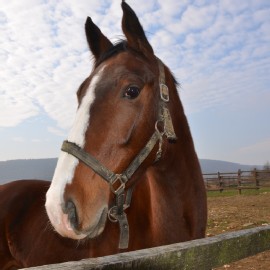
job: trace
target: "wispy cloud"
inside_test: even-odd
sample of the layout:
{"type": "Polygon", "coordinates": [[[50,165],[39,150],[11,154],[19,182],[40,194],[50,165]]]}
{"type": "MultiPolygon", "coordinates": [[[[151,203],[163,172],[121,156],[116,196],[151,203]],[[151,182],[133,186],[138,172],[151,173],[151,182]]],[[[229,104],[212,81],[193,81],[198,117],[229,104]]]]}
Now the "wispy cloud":
{"type": "Polygon", "coordinates": [[[36,139],[38,138],[30,140],[34,143],[41,143],[43,141],[40,139],[36,139]]]}
{"type": "MultiPolygon", "coordinates": [[[[89,1],[81,1],[77,4],[66,1],[55,3],[47,2],[41,3],[35,0],[26,3],[16,2],[4,4],[0,16],[0,20],[2,27],[0,40],[2,49],[1,60],[1,105],[0,126],[14,126],[28,118],[40,113],[40,105],[50,117],[55,120],[59,128],[68,128],[76,109],[75,92],[80,83],[89,73],[91,69],[90,55],[88,51],[84,36],[84,21],[87,15],[91,15],[109,37],[117,37],[121,34],[120,29],[121,10],[118,1],[94,1],[89,8],[89,1]]],[[[238,84],[238,94],[242,95],[249,84],[255,80],[256,72],[245,78],[242,76],[255,68],[270,69],[269,52],[270,33],[269,5],[263,1],[219,1],[218,3],[210,1],[170,1],[129,1],[129,2],[139,14],[154,47],[158,54],[172,67],[174,72],[184,87],[185,97],[189,112],[204,110],[207,107],[218,106],[226,101],[235,89],[233,85],[238,84]]],[[[269,77],[266,73],[262,80],[269,82],[269,77]]]]}
{"type": "Polygon", "coordinates": [[[63,136],[63,138],[66,134],[66,132],[64,130],[50,126],[48,127],[48,131],[58,136],[63,136]]]}
{"type": "Polygon", "coordinates": [[[25,142],[25,139],[21,137],[14,137],[13,136],[12,141],[19,143],[21,143],[25,142]]]}
{"type": "Polygon", "coordinates": [[[241,157],[245,156],[246,158],[245,162],[249,163],[251,164],[254,159],[254,154],[259,162],[259,163],[255,165],[262,165],[266,163],[268,161],[270,161],[270,138],[268,138],[263,140],[262,140],[250,145],[237,149],[234,153],[237,159],[237,157],[241,157]]]}
{"type": "MultiPolygon", "coordinates": [[[[170,67],[182,85],[180,92],[188,114],[196,113],[226,105],[235,109],[240,101],[242,108],[247,108],[256,88],[256,93],[264,99],[269,90],[270,80],[269,72],[270,68],[270,2],[263,0],[229,0],[225,1],[195,0],[168,1],[156,0],[129,0],[128,3],[135,9],[158,56],[170,67]]],[[[53,134],[63,135],[71,125],[77,107],[75,94],[78,87],[85,77],[89,75],[92,67],[91,56],[84,37],[84,21],[90,15],[108,37],[115,40],[122,36],[120,27],[122,13],[119,1],[97,0],[90,1],[84,0],[75,2],[70,0],[58,1],[45,1],[31,0],[29,1],[8,1],[1,3],[0,22],[0,68],[1,72],[0,97],[0,127],[14,127],[31,117],[45,113],[56,124],[47,128],[53,134]]],[[[261,105],[255,103],[254,108],[261,105]]]]}
{"type": "Polygon", "coordinates": [[[238,150],[240,152],[244,152],[245,154],[249,154],[249,152],[253,152],[254,150],[259,152],[263,151],[269,154],[270,150],[270,138],[264,140],[248,146],[246,146],[238,150]]]}

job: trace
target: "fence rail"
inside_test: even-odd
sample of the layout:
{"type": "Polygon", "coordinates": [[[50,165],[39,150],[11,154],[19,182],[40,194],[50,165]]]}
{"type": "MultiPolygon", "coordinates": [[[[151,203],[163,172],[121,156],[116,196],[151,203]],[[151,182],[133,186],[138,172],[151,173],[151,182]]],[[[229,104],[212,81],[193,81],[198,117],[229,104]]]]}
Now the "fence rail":
{"type": "Polygon", "coordinates": [[[204,179],[206,188],[209,191],[218,191],[222,192],[224,190],[238,190],[241,195],[242,190],[249,189],[259,189],[265,187],[270,187],[270,170],[259,170],[255,169],[251,171],[245,171],[239,170],[236,172],[229,172],[223,173],[219,172],[215,173],[203,174],[204,179]]]}
{"type": "Polygon", "coordinates": [[[101,269],[105,270],[120,269],[151,269],[168,270],[172,269],[195,270],[207,270],[245,258],[270,249],[270,226],[264,226],[251,229],[227,233],[212,237],[164,246],[103,257],[83,260],[76,262],[70,262],[59,264],[28,268],[30,270],[54,270],[58,269],[65,270],[96,270],[101,269]]]}

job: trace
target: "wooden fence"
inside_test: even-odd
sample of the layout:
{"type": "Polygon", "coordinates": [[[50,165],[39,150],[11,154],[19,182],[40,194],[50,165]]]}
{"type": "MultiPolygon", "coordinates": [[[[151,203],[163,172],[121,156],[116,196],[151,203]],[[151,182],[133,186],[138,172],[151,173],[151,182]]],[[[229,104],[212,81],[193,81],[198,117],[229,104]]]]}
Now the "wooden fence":
{"type": "Polygon", "coordinates": [[[245,171],[239,170],[236,172],[231,172],[221,173],[219,172],[215,173],[203,174],[204,179],[207,191],[218,191],[222,192],[224,190],[238,190],[241,195],[242,190],[249,189],[259,189],[263,187],[270,187],[270,171],[260,170],[255,169],[251,171],[245,171]]]}
{"type": "MultiPolygon", "coordinates": [[[[270,225],[240,231],[230,232],[207,238],[180,243],[141,250],[97,258],[87,259],[75,262],[71,262],[28,268],[30,270],[89,270],[140,269],[147,269],[174,270],[178,269],[189,270],[210,270],[217,267],[234,262],[270,249],[270,225]]],[[[260,171],[256,170],[250,171],[243,171],[239,170],[235,173],[226,173],[204,174],[204,178],[207,190],[217,190],[221,192],[227,189],[238,189],[240,194],[242,189],[258,189],[262,187],[270,187],[270,171],[260,171]]]]}
{"type": "Polygon", "coordinates": [[[28,268],[34,270],[54,270],[58,269],[63,270],[94,270],[131,269],[143,269],[174,270],[178,269],[187,270],[207,270],[245,258],[270,249],[270,226],[264,226],[251,229],[227,233],[212,237],[180,243],[164,246],[109,256],[82,260],[77,262],[70,262],[59,264],[28,268]]]}

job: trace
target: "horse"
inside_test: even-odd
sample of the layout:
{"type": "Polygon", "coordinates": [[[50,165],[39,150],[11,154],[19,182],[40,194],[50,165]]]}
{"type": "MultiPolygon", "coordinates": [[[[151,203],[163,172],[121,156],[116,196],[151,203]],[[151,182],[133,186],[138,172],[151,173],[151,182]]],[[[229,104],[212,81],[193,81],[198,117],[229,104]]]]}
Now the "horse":
{"type": "Polygon", "coordinates": [[[51,223],[57,232],[62,236],[77,240],[84,239],[99,239],[99,244],[93,248],[94,256],[101,256],[116,253],[120,250],[128,251],[185,241],[204,237],[206,224],[206,194],[201,171],[186,117],[178,94],[176,80],[167,66],[155,55],[136,14],[126,2],[122,1],[123,16],[122,27],[126,40],[113,44],[88,17],[85,25],[87,42],[94,57],[94,66],[91,74],[82,84],[77,93],[79,104],[74,123],[66,140],[62,146],[52,183],[46,195],[45,207],[51,223]]]}
{"type": "Polygon", "coordinates": [[[186,117],[177,89],[177,82],[168,67],[155,55],[136,14],[126,2],[122,1],[122,29],[126,39],[113,44],[88,17],[85,24],[86,39],[94,58],[93,72],[83,81],[77,92],[78,107],[74,122],[67,138],[63,143],[52,182],[40,181],[19,181],[0,186],[0,203],[1,207],[0,220],[1,235],[0,246],[0,269],[11,269],[102,256],[191,240],[205,237],[207,216],[206,193],[199,163],[186,117]]]}

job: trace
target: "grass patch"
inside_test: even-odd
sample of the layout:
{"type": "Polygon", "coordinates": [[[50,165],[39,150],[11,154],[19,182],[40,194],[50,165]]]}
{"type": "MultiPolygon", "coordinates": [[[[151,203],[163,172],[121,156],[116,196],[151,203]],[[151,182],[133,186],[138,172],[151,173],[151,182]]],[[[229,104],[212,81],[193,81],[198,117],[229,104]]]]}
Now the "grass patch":
{"type": "MultiPolygon", "coordinates": [[[[218,191],[207,191],[207,196],[210,197],[228,197],[232,196],[239,195],[239,193],[237,189],[233,190],[223,190],[222,192],[218,191]]],[[[264,193],[270,193],[270,189],[268,186],[267,188],[253,189],[242,189],[242,194],[239,196],[248,195],[258,195],[264,193]]]]}

